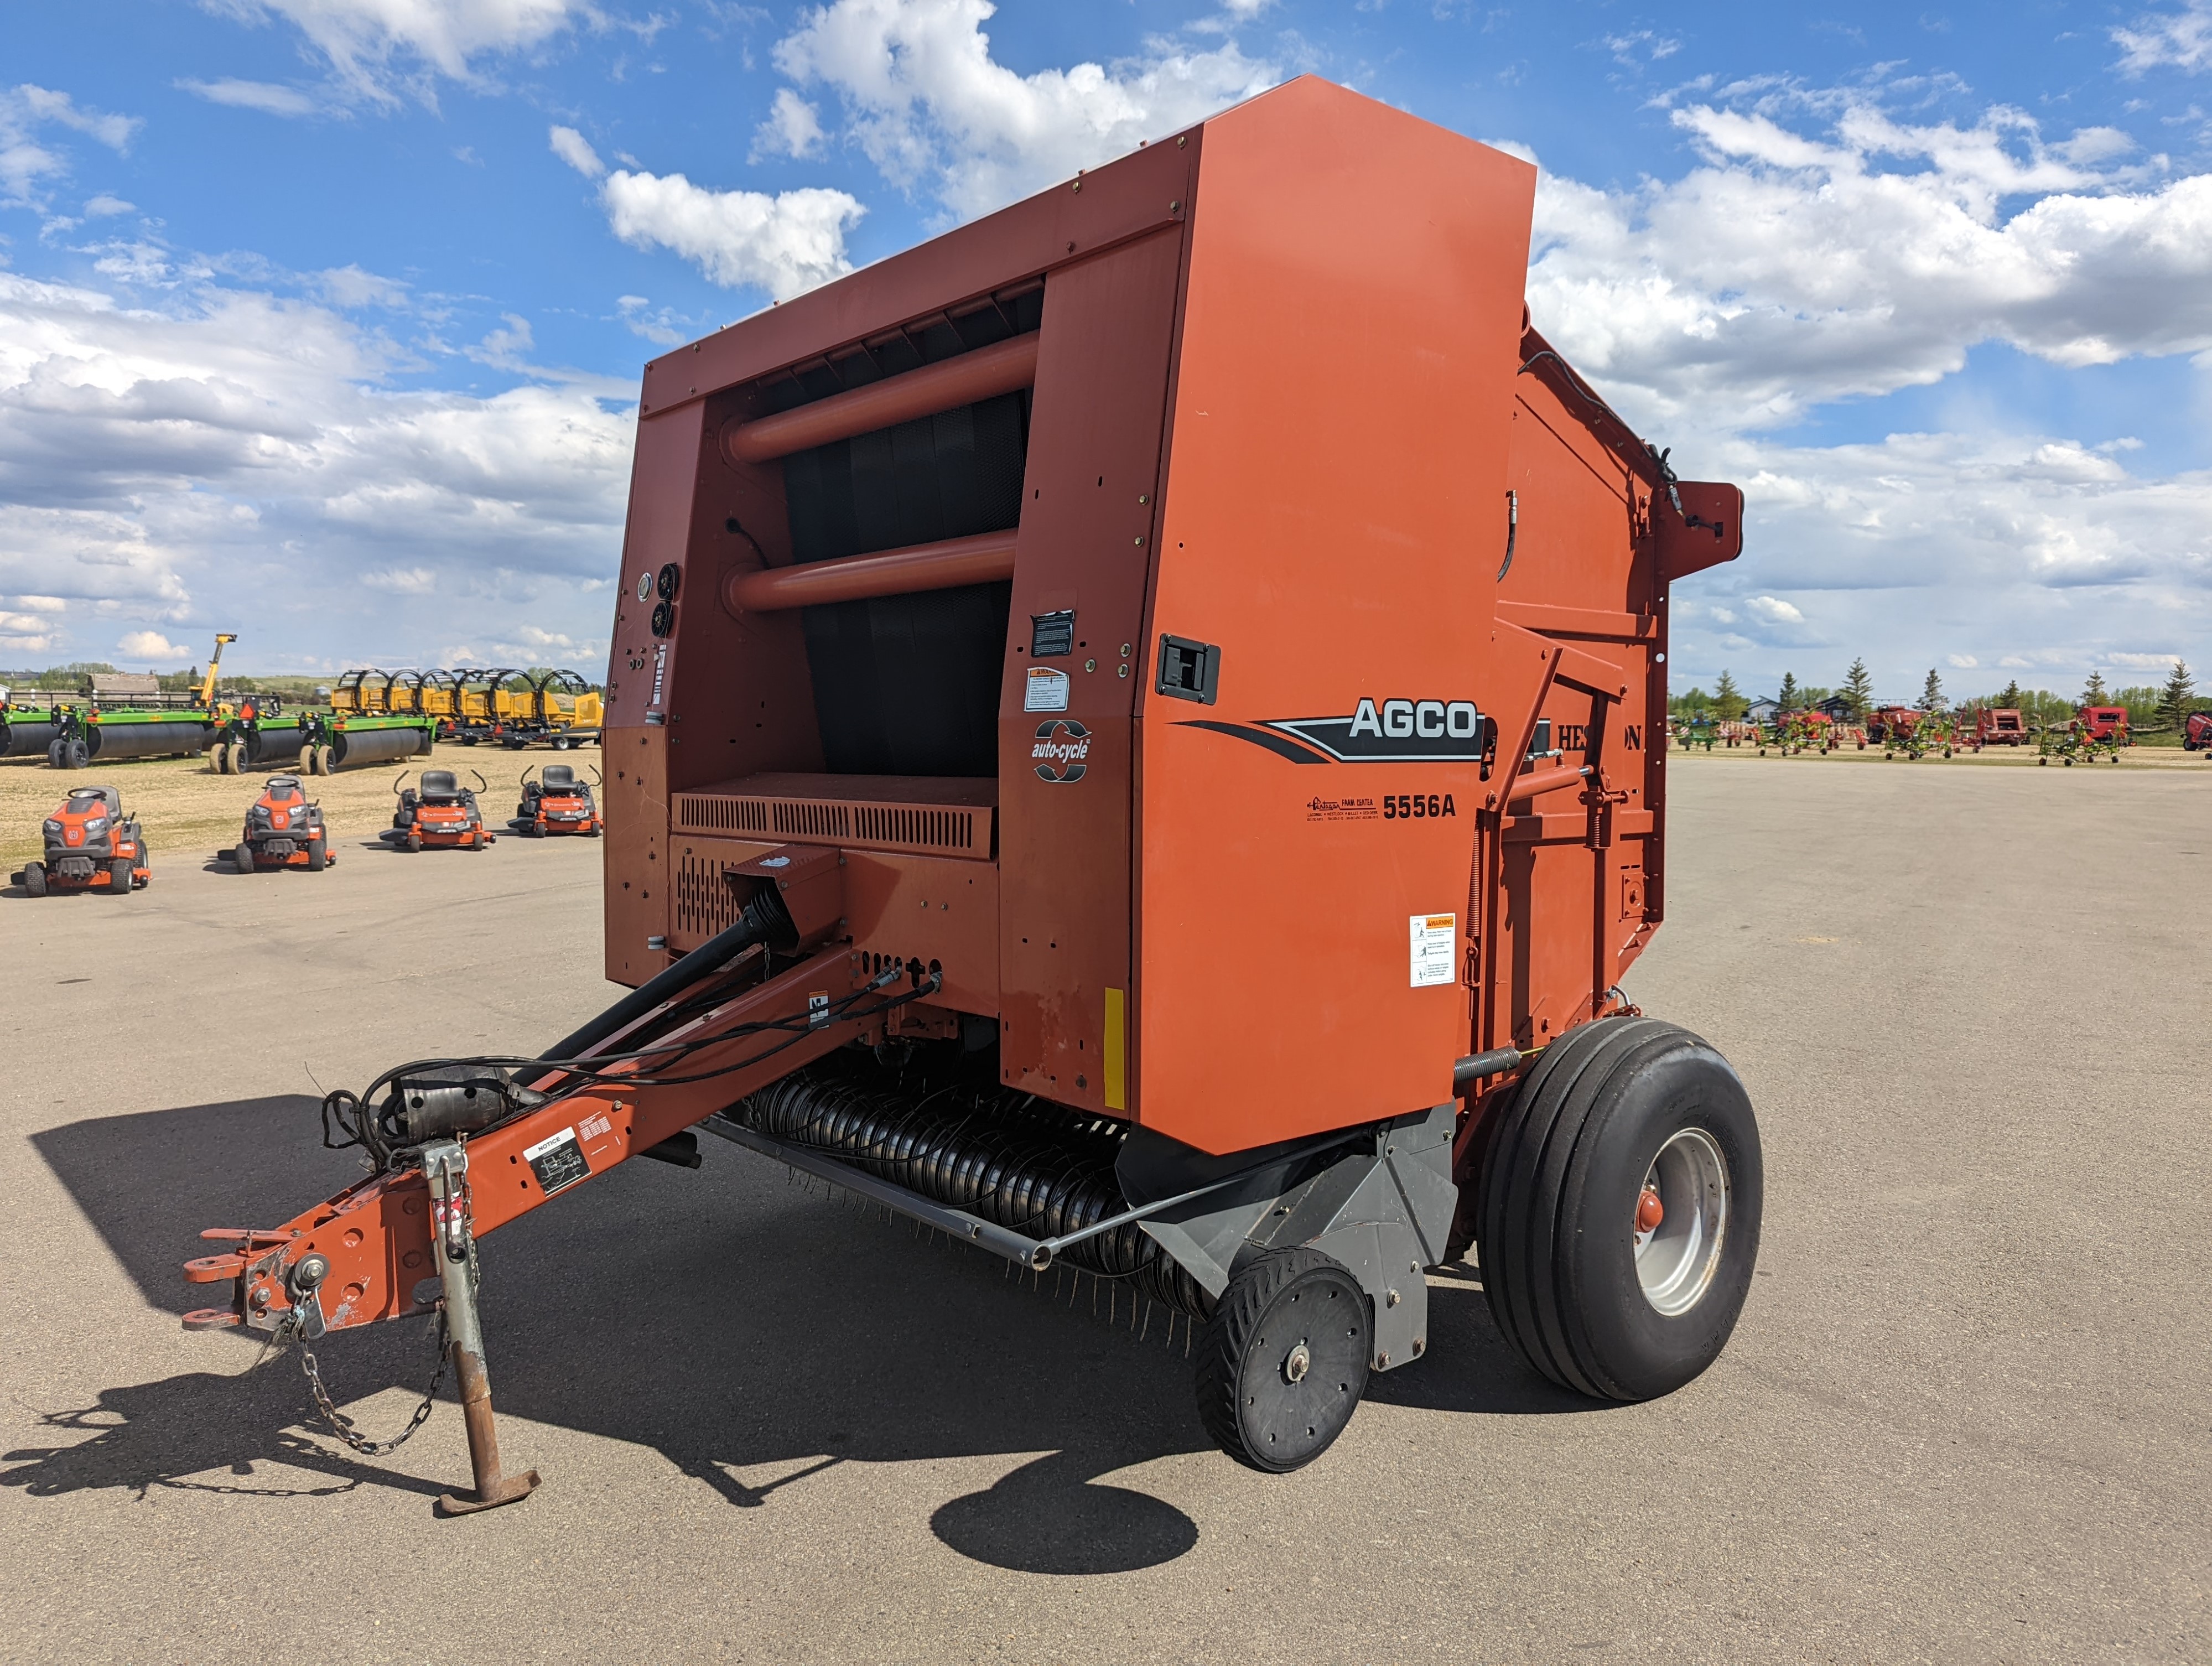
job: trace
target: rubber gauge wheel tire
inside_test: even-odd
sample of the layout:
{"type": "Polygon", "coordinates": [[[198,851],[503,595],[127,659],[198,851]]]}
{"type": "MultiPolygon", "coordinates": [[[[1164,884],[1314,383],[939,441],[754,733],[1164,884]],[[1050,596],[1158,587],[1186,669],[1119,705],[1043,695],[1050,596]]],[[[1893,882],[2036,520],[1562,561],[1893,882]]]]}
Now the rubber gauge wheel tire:
{"type": "Polygon", "coordinates": [[[1323,1453],[1347,1425],[1365,1389],[1372,1344],[1369,1301],[1348,1268],[1316,1250],[1300,1247],[1269,1252],[1232,1279],[1200,1336],[1195,1382],[1199,1414],[1209,1434],[1227,1455],[1250,1468],[1270,1474],[1299,1468],[1323,1453]]]}
{"type": "Polygon", "coordinates": [[[252,849],[249,842],[241,842],[235,848],[231,857],[235,871],[240,874],[251,874],[255,872],[255,863],[252,849]]]}
{"type": "Polygon", "coordinates": [[[1530,1070],[1490,1132],[1482,1162],[1477,1243],[1485,1289],[1500,1330],[1551,1381],[1596,1399],[1628,1402],[1658,1397],[1685,1385],[1712,1363],[1732,1332],[1749,1290],[1760,1231],[1764,1170],[1756,1121],[1742,1085],[1722,1055],[1689,1031],[1653,1018],[1611,1018],[1579,1025],[1552,1045],[1530,1070]]]}

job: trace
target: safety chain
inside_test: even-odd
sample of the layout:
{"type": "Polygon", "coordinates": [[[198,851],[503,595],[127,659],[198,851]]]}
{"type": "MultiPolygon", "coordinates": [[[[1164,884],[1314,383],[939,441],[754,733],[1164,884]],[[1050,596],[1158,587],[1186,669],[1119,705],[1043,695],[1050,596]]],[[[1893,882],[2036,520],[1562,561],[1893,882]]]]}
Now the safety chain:
{"type": "Polygon", "coordinates": [[[395,1452],[422,1426],[433,1411],[450,1359],[446,1317],[442,1303],[439,1307],[436,1329],[439,1363],[422,1402],[416,1407],[405,1427],[390,1441],[377,1442],[356,1432],[352,1420],[336,1408],[322,1379],[314,1352],[301,1339],[301,1366],[321,1416],[334,1434],[352,1450],[367,1456],[383,1456],[395,1452]]]}

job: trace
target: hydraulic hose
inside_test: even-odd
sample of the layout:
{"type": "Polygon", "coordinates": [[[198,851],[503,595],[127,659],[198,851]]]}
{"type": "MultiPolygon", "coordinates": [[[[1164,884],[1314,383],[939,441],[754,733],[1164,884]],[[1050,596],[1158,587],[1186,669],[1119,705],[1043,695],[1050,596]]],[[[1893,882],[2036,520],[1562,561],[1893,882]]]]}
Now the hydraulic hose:
{"type": "Polygon", "coordinates": [[[774,950],[794,946],[795,933],[779,892],[765,886],[746,903],[736,922],[684,956],[538,1056],[546,1061],[576,1060],[610,1037],[715,972],[747,949],[763,943],[774,950]]]}

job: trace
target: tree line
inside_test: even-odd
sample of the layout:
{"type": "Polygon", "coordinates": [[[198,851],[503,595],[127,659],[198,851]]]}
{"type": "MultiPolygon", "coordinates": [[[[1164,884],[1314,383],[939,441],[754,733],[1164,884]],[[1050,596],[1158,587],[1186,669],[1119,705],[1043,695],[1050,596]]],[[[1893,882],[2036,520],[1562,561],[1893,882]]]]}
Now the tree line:
{"type": "MultiPolygon", "coordinates": [[[[1970,713],[1984,708],[2020,710],[2032,724],[2063,724],[2082,706],[2119,706],[2126,708],[2131,729],[2146,733],[2179,730],[2189,713],[2212,708],[2212,700],[2198,695],[2186,662],[2178,659],[2164,684],[2108,688],[2100,672],[2092,672],[2078,698],[2039,689],[2022,689],[2016,678],[1996,693],[1950,701],[1937,670],[1929,668],[1916,705],[1921,711],[1970,713]]],[[[1855,659],[1838,687],[1799,684],[1793,672],[1785,672],[1773,697],[1784,711],[1808,710],[1841,695],[1853,720],[1862,720],[1880,707],[1863,656],[1855,659]]],[[[1753,702],[1724,668],[1711,693],[1698,686],[1668,699],[1669,715],[1685,721],[1706,717],[1721,721],[1740,720],[1753,702]]]]}

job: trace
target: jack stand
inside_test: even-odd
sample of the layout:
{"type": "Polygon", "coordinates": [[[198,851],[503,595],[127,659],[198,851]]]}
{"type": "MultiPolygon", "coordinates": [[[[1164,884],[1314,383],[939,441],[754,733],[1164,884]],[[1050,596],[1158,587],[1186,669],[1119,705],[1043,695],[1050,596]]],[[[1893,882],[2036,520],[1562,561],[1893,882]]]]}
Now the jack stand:
{"type": "Polygon", "coordinates": [[[447,1326],[476,1484],[472,1495],[447,1493],[439,1499],[441,1513],[450,1516],[488,1510],[525,1498],[540,1484],[535,1469],[514,1477],[502,1473],[475,1291],[476,1257],[470,1226],[465,1148],[457,1141],[441,1140],[423,1147],[424,1170],[433,1202],[433,1225],[442,1283],[447,1326]]]}

